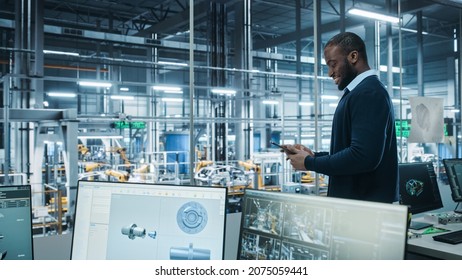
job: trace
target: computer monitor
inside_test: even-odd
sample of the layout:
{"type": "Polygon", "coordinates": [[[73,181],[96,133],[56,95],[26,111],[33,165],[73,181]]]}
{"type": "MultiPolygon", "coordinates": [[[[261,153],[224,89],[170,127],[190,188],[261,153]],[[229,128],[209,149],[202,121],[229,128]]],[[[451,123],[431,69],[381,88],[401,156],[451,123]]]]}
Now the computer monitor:
{"type": "Polygon", "coordinates": [[[404,205],[408,205],[411,213],[415,214],[438,209],[443,207],[442,201],[433,164],[430,162],[420,162],[416,163],[403,163],[399,165],[399,183],[400,203],[404,205]]]}
{"type": "Polygon", "coordinates": [[[316,196],[284,193],[253,190],[246,190],[244,195],[240,237],[238,248],[238,258],[256,260],[302,260],[309,259],[324,260],[347,259],[404,259],[407,236],[407,220],[408,210],[406,206],[365,201],[316,196]]]}
{"type": "Polygon", "coordinates": [[[15,186],[0,186],[0,260],[31,260],[34,258],[33,249],[32,219],[31,198],[31,189],[30,185],[19,185],[15,186]]]}
{"type": "Polygon", "coordinates": [[[112,259],[127,260],[131,259],[144,260],[197,260],[221,260],[224,256],[225,223],[226,216],[227,188],[133,183],[78,181],[73,237],[71,249],[71,259],[112,259]]]}
{"type": "MultiPolygon", "coordinates": [[[[462,202],[462,159],[458,158],[459,159],[443,159],[443,162],[451,191],[451,195],[454,202],[458,202],[458,203],[462,202]]],[[[460,210],[456,210],[457,212],[461,212],[460,210]]]]}

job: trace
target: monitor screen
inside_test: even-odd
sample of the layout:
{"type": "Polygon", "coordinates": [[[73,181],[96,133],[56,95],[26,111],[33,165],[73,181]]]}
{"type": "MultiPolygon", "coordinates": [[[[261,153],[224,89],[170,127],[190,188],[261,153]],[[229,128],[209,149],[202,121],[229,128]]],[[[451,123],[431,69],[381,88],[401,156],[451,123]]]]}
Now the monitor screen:
{"type": "Polygon", "coordinates": [[[443,162],[448,180],[448,183],[451,189],[451,195],[454,202],[462,202],[462,159],[444,159],[443,162]]]}
{"type": "Polygon", "coordinates": [[[432,162],[420,162],[418,163],[403,163],[399,165],[399,183],[400,203],[409,206],[411,214],[416,214],[432,210],[435,210],[443,207],[436,176],[432,162]]]}
{"type": "Polygon", "coordinates": [[[308,259],[323,260],[348,259],[404,259],[407,236],[407,206],[327,197],[252,190],[246,190],[244,197],[240,237],[238,249],[238,258],[256,260],[304,260],[308,259]]]}
{"type": "Polygon", "coordinates": [[[0,186],[0,260],[33,260],[33,253],[32,217],[31,200],[31,189],[29,185],[23,185],[19,186],[0,186]]]}
{"type": "Polygon", "coordinates": [[[71,259],[112,259],[127,260],[131,259],[158,260],[196,260],[221,260],[224,256],[224,246],[227,192],[227,188],[167,185],[156,184],[80,181],[78,185],[73,236],[71,252],[71,259]]]}

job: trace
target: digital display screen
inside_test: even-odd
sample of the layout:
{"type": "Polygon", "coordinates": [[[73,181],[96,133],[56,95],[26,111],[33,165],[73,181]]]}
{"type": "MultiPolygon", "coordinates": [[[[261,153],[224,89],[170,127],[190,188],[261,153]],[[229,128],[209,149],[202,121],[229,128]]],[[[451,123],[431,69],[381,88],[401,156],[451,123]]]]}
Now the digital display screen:
{"type": "Polygon", "coordinates": [[[306,195],[252,190],[246,190],[244,197],[238,258],[250,260],[318,260],[355,259],[403,259],[404,255],[407,236],[407,207],[399,205],[306,195]]]}
{"type": "Polygon", "coordinates": [[[108,259],[129,260],[133,259],[146,260],[221,260],[224,256],[225,222],[226,216],[227,188],[215,187],[203,187],[134,183],[79,181],[76,204],[74,232],[72,246],[71,259],[108,259]]]}
{"type": "Polygon", "coordinates": [[[24,186],[0,186],[0,260],[33,260],[32,212],[31,207],[31,191],[30,186],[26,185],[24,186]]]}

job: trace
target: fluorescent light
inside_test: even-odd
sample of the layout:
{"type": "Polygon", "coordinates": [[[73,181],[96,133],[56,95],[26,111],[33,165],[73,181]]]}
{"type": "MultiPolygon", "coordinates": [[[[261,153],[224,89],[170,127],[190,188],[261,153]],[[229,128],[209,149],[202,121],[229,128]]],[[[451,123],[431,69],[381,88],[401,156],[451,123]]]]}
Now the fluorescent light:
{"type": "Polygon", "coordinates": [[[395,89],[400,90],[398,89],[407,90],[413,90],[411,88],[407,87],[393,86],[392,85],[392,89],[395,89]]]}
{"type": "Polygon", "coordinates": [[[183,99],[181,98],[162,98],[160,99],[164,102],[183,102],[183,99]]]}
{"type": "Polygon", "coordinates": [[[43,105],[44,107],[48,107],[49,106],[49,102],[47,101],[43,101],[43,105]]]}
{"type": "Polygon", "coordinates": [[[111,83],[107,82],[88,81],[87,81],[80,81],[77,83],[81,86],[87,86],[100,87],[104,87],[109,88],[113,85],[111,83]]]}
{"type": "Polygon", "coordinates": [[[451,109],[450,112],[458,113],[461,111],[458,109],[451,109]]]}
{"type": "Polygon", "coordinates": [[[301,137],[304,138],[313,138],[317,135],[313,134],[302,134],[301,137]]]}
{"type": "Polygon", "coordinates": [[[217,94],[234,95],[236,94],[236,90],[228,89],[218,88],[214,88],[210,90],[212,91],[210,92],[217,94]]]}
{"type": "Polygon", "coordinates": [[[399,23],[399,18],[378,13],[371,12],[354,8],[348,11],[349,14],[371,18],[377,20],[389,22],[394,23],[399,23]]]}
{"type": "Polygon", "coordinates": [[[179,90],[164,90],[165,93],[180,94],[184,93],[183,92],[182,90],[177,91],[179,90]]]}
{"type": "Polygon", "coordinates": [[[158,85],[160,86],[152,86],[153,90],[164,91],[181,91],[182,89],[181,87],[169,86],[162,86],[158,85]]]}
{"type": "Polygon", "coordinates": [[[275,100],[263,100],[262,102],[263,104],[274,105],[278,105],[279,103],[279,101],[275,100]]]}
{"type": "Polygon", "coordinates": [[[339,105],[336,103],[331,103],[327,106],[335,108],[336,107],[339,105]]]}
{"type": "Polygon", "coordinates": [[[127,92],[129,91],[129,88],[127,87],[122,87],[118,90],[122,91],[127,92]]]}
{"type": "MultiPolygon", "coordinates": [[[[386,72],[388,71],[388,67],[385,65],[380,65],[379,70],[382,72],[386,72]]],[[[400,68],[398,67],[392,67],[392,73],[400,73],[400,68]]],[[[404,69],[403,68],[402,73],[404,73],[404,69]]]]}
{"type": "Polygon", "coordinates": [[[134,100],[134,96],[120,95],[111,95],[110,98],[114,100],[134,100]]]}
{"type": "MultiPolygon", "coordinates": [[[[402,26],[401,30],[404,31],[405,31],[413,33],[417,33],[418,31],[414,29],[404,28],[402,26]]],[[[422,32],[423,35],[427,35],[430,33],[423,31],[422,32]]]]}
{"type": "Polygon", "coordinates": [[[171,62],[163,61],[159,61],[158,64],[167,65],[176,66],[180,66],[185,67],[189,65],[185,63],[171,62]]]}
{"type": "MultiPolygon", "coordinates": [[[[313,64],[315,63],[315,58],[313,57],[306,57],[305,59],[305,56],[302,60],[302,62],[305,62],[313,64]]],[[[325,59],[323,58],[321,58],[321,63],[322,65],[326,65],[325,59]]]]}
{"type": "Polygon", "coordinates": [[[72,98],[76,97],[76,94],[74,93],[58,92],[48,92],[47,95],[51,97],[59,97],[72,98]]]}
{"type": "Polygon", "coordinates": [[[299,102],[297,103],[301,106],[314,106],[314,102],[299,102]]]}
{"type": "Polygon", "coordinates": [[[51,54],[64,55],[75,56],[79,56],[79,53],[71,52],[56,51],[50,50],[43,50],[43,53],[46,54],[51,54]]]}
{"type": "Polygon", "coordinates": [[[322,94],[321,99],[326,100],[338,100],[339,98],[338,96],[330,95],[323,95],[322,94]]]}

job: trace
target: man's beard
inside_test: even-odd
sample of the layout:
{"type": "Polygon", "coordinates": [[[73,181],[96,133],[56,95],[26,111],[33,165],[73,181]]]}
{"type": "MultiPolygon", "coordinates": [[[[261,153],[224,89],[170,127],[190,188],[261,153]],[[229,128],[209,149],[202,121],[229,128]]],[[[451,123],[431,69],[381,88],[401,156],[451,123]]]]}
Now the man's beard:
{"type": "Polygon", "coordinates": [[[344,90],[351,81],[357,76],[357,72],[349,62],[346,57],[343,69],[344,76],[339,85],[338,84],[338,89],[342,91],[343,90],[344,90]]]}

